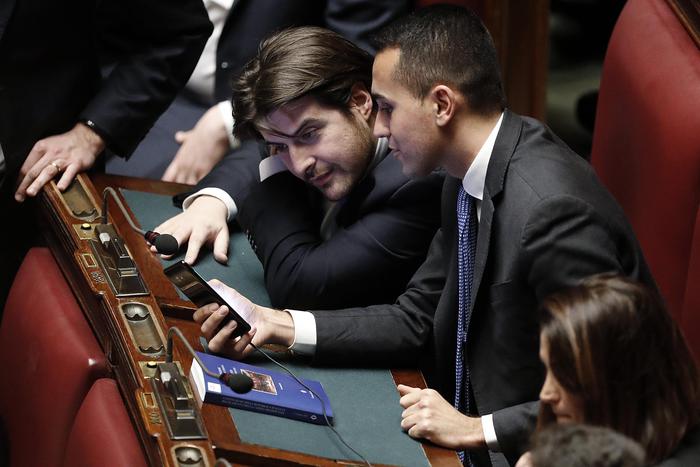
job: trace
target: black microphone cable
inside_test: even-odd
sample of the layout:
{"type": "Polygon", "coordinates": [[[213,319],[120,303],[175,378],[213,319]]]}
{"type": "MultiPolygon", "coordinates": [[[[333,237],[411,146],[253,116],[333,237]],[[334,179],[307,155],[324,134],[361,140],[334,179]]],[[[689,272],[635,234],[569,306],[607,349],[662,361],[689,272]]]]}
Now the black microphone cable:
{"type": "Polygon", "coordinates": [[[317,398],[321,404],[323,416],[327,426],[328,426],[342,443],[344,445],[364,462],[368,467],[372,467],[372,464],[361,454],[345,441],[338,431],[333,427],[327,416],[327,412],[325,404],[323,400],[319,395],[303,382],[290,370],[267,353],[251,342],[250,345],[257,351],[263,355],[272,362],[281,368],[287,373],[299,384],[317,398]]]}
{"type": "MultiPolygon", "coordinates": [[[[180,249],[177,241],[172,235],[166,234],[162,234],[152,231],[145,231],[136,226],[116,192],[112,187],[107,187],[103,189],[102,220],[102,224],[106,224],[108,219],[107,216],[107,205],[108,193],[115,200],[131,228],[143,235],[145,239],[156,247],[158,253],[166,255],[173,255],[180,249]]],[[[100,235],[100,241],[103,243],[108,240],[108,234],[104,233],[100,235]],[[102,238],[102,235],[107,235],[106,239],[102,238]]]]}

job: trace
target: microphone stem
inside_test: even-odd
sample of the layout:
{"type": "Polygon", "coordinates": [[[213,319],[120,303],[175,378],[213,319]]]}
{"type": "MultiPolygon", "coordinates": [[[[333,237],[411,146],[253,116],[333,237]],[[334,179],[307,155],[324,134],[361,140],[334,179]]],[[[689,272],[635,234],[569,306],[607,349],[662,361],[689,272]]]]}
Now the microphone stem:
{"type": "Polygon", "coordinates": [[[106,187],[103,191],[102,220],[102,224],[106,224],[108,219],[107,212],[107,202],[108,194],[110,194],[116,202],[121,210],[127,221],[133,229],[140,233],[140,234],[145,235],[146,232],[137,227],[128,213],[125,207],[118,196],[115,190],[111,187],[106,187]]]}
{"type": "Polygon", "coordinates": [[[219,380],[220,375],[212,372],[207,368],[182,333],[177,327],[170,327],[168,331],[166,354],[166,362],[171,363],[173,360],[173,336],[177,336],[185,346],[190,353],[198,363],[204,372],[208,375],[219,380]]]}

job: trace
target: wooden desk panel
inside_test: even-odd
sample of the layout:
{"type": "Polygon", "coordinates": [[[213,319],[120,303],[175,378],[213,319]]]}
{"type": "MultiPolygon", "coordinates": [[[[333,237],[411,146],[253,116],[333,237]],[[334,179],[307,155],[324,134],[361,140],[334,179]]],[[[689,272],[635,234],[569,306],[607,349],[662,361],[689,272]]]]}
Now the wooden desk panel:
{"type": "MultiPolygon", "coordinates": [[[[90,252],[86,241],[79,238],[71,224],[79,224],[61,201],[61,195],[53,184],[44,190],[40,200],[41,212],[49,227],[47,240],[108,358],[141,441],[152,465],[179,465],[173,450],[179,446],[197,446],[204,454],[204,465],[213,466],[217,457],[248,465],[318,465],[337,466],[338,461],[256,445],[248,444],[242,442],[227,408],[206,404],[200,409],[209,439],[177,441],[170,439],[159,410],[153,404],[151,383],[141,368],[154,358],[146,356],[136,348],[124,321],[119,315],[119,305],[128,302],[142,303],[150,307],[155,321],[163,337],[171,325],[181,329],[191,344],[199,348],[199,326],[188,318],[194,310],[192,302],[182,300],[175,289],[163,274],[161,262],[150,253],[142,236],[129,227],[122,213],[110,202],[109,219],[124,240],[150,291],[150,295],[126,299],[116,297],[108,285],[95,279],[95,270],[86,266],[83,255],[90,252]]],[[[127,177],[100,175],[78,176],[96,202],[101,206],[101,193],[105,186],[171,195],[187,190],[189,186],[127,177]]],[[[456,466],[461,465],[454,452],[425,443],[422,448],[432,466],[456,466]]],[[[396,370],[391,372],[395,382],[425,388],[425,382],[418,371],[396,370]]],[[[176,339],[174,356],[187,375],[192,358],[176,339]]]]}

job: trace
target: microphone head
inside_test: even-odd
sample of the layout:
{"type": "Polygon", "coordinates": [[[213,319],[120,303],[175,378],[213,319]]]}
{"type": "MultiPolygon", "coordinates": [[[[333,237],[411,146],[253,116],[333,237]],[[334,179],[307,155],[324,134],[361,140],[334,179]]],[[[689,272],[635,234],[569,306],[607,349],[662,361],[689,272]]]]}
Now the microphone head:
{"type": "Polygon", "coordinates": [[[168,234],[161,234],[154,240],[154,245],[159,253],[165,255],[172,255],[177,253],[179,249],[179,245],[176,239],[172,235],[168,234]]]}
{"type": "Polygon", "coordinates": [[[224,373],[220,375],[220,380],[222,381],[235,392],[239,394],[244,394],[250,392],[252,389],[254,384],[252,379],[248,376],[244,374],[240,373],[233,374],[229,373],[224,373]]]}

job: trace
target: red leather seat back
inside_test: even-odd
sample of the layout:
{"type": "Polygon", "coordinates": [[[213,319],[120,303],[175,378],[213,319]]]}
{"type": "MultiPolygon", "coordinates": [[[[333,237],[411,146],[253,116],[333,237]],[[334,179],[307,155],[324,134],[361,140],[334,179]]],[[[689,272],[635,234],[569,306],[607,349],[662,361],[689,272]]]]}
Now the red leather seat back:
{"type": "Polygon", "coordinates": [[[98,379],[93,385],[82,404],[80,408],[70,433],[63,463],[64,467],[134,467],[147,466],[146,460],[115,381],[110,379],[98,379]]]}
{"type": "Polygon", "coordinates": [[[95,380],[107,374],[107,361],[70,289],[49,250],[45,248],[32,248],[25,258],[12,286],[4,311],[0,332],[0,366],[4,375],[0,379],[0,410],[9,439],[10,465],[14,467],[31,466],[59,466],[63,457],[67,436],[81,402],[95,380]]]}
{"type": "Polygon", "coordinates": [[[681,324],[687,339],[698,363],[700,364],[700,256],[700,210],[698,210],[695,223],[693,244],[690,256],[690,261],[686,283],[685,300],[681,320],[681,324]]]}
{"type": "MultiPolygon", "coordinates": [[[[603,182],[622,205],[638,237],[648,263],[673,316],[680,322],[686,291],[686,282],[696,218],[700,204],[700,51],[666,1],[652,0],[629,0],[620,15],[611,38],[604,62],[592,149],[592,163],[603,182]]],[[[700,294],[700,282],[686,292],[700,294]]]]}

